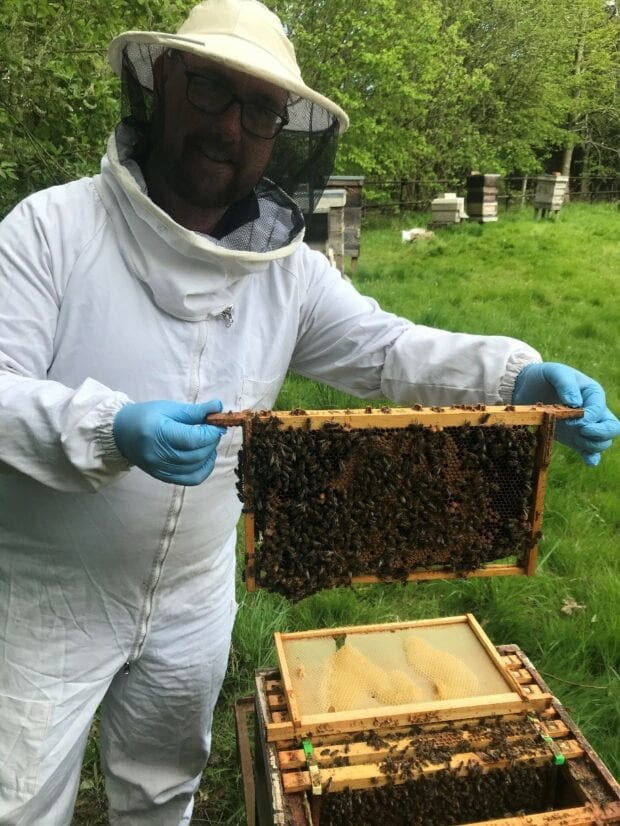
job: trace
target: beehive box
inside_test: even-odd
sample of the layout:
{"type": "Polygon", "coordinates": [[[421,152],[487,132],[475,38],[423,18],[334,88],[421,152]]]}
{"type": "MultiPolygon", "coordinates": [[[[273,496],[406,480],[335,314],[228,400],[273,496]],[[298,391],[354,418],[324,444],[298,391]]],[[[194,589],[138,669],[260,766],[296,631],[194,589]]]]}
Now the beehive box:
{"type": "Polygon", "coordinates": [[[312,214],[305,216],[306,226],[305,241],[311,248],[322,252],[330,259],[330,263],[344,274],[345,238],[345,213],[346,193],[344,189],[335,189],[331,188],[324,191],[312,214]]]}
{"type": "Polygon", "coordinates": [[[437,197],[431,201],[432,227],[439,227],[459,223],[467,216],[464,205],[465,200],[464,197],[459,197],[454,193],[446,193],[442,196],[437,197]]]}
{"type": "Polygon", "coordinates": [[[498,217],[498,191],[500,176],[496,174],[484,174],[474,173],[467,178],[466,185],[466,210],[470,219],[483,223],[497,221],[498,217]]]}
{"type": "Polygon", "coordinates": [[[239,491],[245,511],[245,578],[249,591],[261,586],[296,600],[325,587],[361,583],[525,574],[534,573],[542,520],[545,485],[556,418],[580,415],[580,411],[557,407],[478,407],[392,408],[333,411],[293,411],[289,413],[231,414],[209,417],[209,421],[244,425],[244,443],[239,465],[239,491]]]}
{"type": "Polygon", "coordinates": [[[326,185],[326,189],[341,188],[346,191],[346,203],[344,209],[345,234],[344,241],[344,255],[351,258],[351,269],[355,270],[360,253],[360,244],[363,203],[363,192],[364,176],[331,176],[326,185]]]}
{"type": "MultiPolygon", "coordinates": [[[[263,668],[256,672],[255,714],[256,718],[256,800],[259,826],[373,826],[601,826],[620,822],[620,788],[528,659],[515,645],[495,648],[479,639],[484,651],[508,685],[515,687],[521,703],[506,709],[485,707],[484,701],[462,705],[447,717],[440,707],[420,713],[412,706],[409,720],[396,713],[391,719],[362,714],[359,727],[339,731],[330,726],[296,734],[284,677],[293,663],[284,658],[284,671],[263,668]]],[[[469,627],[478,639],[475,620],[469,616],[412,624],[408,631],[458,625],[469,627]]],[[[315,633],[351,636],[368,630],[350,628],[315,633]]],[[[247,798],[248,824],[254,823],[254,786],[247,798]]],[[[251,761],[248,742],[240,744],[245,766],[244,779],[251,761]]]]}
{"type": "Polygon", "coordinates": [[[543,214],[548,212],[557,213],[559,212],[564,202],[569,180],[568,176],[556,175],[541,175],[536,178],[536,188],[534,198],[534,207],[535,211],[541,210],[543,214]]]}

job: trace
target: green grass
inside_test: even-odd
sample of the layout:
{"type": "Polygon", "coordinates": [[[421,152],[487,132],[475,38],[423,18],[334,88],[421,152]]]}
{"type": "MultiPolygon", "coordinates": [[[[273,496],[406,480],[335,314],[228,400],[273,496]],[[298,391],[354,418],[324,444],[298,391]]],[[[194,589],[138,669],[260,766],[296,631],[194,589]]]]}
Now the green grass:
{"type": "MultiPolygon", "coordinates": [[[[618,551],[620,528],[620,451],[610,450],[597,469],[586,468],[569,450],[557,445],[549,475],[544,530],[535,577],[359,587],[321,593],[293,605],[268,593],[247,594],[238,583],[240,605],[228,674],[216,713],[212,760],[206,771],[195,810],[195,824],[245,824],[240,779],[236,762],[233,711],[235,698],[252,693],[254,668],[275,664],[271,635],[277,631],[474,613],[496,644],[515,643],[523,648],[613,773],[620,774],[620,558],[618,551]],[[569,615],[561,611],[565,600],[571,598],[584,607],[569,615]]],[[[425,216],[409,216],[365,226],[362,235],[362,251],[354,282],[359,290],[378,299],[385,308],[424,324],[467,332],[510,335],[527,340],[549,359],[568,363],[599,379],[606,388],[612,409],[620,409],[620,361],[615,347],[619,326],[620,216],[615,205],[565,207],[557,220],[534,222],[530,211],[502,216],[497,224],[469,224],[437,232],[434,239],[402,245],[400,230],[426,224],[425,216]]],[[[90,739],[74,826],[92,826],[105,822],[103,784],[98,772],[95,740],[90,739]]],[[[316,408],[366,404],[341,393],[295,377],[288,378],[278,406],[316,408]]]]}

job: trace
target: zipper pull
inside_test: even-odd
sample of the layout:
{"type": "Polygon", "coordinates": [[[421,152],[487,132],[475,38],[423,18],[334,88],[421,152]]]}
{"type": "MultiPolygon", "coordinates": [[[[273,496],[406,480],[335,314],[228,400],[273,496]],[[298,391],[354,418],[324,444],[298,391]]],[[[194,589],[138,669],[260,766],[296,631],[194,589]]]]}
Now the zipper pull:
{"type": "Polygon", "coordinates": [[[227,329],[231,326],[233,322],[233,318],[232,313],[233,307],[229,306],[221,312],[215,316],[215,320],[223,320],[227,329]]]}

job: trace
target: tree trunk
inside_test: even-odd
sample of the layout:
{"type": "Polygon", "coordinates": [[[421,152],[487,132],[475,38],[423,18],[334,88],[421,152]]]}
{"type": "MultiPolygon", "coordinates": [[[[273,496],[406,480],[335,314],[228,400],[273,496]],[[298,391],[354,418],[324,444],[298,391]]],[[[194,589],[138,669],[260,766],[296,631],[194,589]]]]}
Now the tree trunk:
{"type": "Polygon", "coordinates": [[[520,204],[522,209],[524,208],[527,194],[528,177],[529,176],[525,175],[522,181],[521,192],[521,199],[520,204]]]}
{"type": "MultiPolygon", "coordinates": [[[[570,173],[574,149],[573,145],[564,147],[561,174],[570,178],[570,173]]],[[[569,180],[564,199],[565,204],[570,201],[570,180],[569,180]]]]}
{"type": "Polygon", "coordinates": [[[583,147],[583,159],[580,183],[580,195],[583,200],[587,200],[590,194],[590,143],[585,143],[583,147]]]}
{"type": "MultiPolygon", "coordinates": [[[[574,63],[574,74],[575,78],[579,77],[583,70],[583,63],[585,51],[585,39],[581,34],[577,47],[574,63]]],[[[574,145],[564,147],[562,167],[562,175],[569,176],[573,157],[574,145]]],[[[577,116],[574,112],[569,119],[569,129],[572,133],[576,128],[577,116]]],[[[570,179],[564,199],[565,204],[570,201],[570,179]]],[[[578,86],[573,97],[578,100],[580,96],[578,86]]],[[[582,22],[582,32],[585,28],[585,17],[582,22]]]]}

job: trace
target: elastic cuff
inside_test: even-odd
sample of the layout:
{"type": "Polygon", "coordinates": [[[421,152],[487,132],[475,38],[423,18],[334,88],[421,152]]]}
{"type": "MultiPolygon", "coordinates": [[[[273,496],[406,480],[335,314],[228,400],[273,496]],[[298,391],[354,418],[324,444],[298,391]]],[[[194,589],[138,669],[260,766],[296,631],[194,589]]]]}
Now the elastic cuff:
{"type": "Polygon", "coordinates": [[[512,354],[509,359],[506,366],[506,371],[500,383],[498,392],[503,403],[508,405],[512,404],[515,385],[517,377],[524,368],[529,365],[542,362],[541,356],[532,358],[532,350],[526,353],[522,351],[512,354]]]}
{"type": "Polygon", "coordinates": [[[100,421],[95,429],[95,441],[98,447],[102,461],[106,467],[116,470],[128,470],[133,466],[119,450],[113,435],[113,424],[115,417],[119,410],[127,404],[132,403],[128,400],[122,400],[117,398],[102,410],[100,421]]]}

